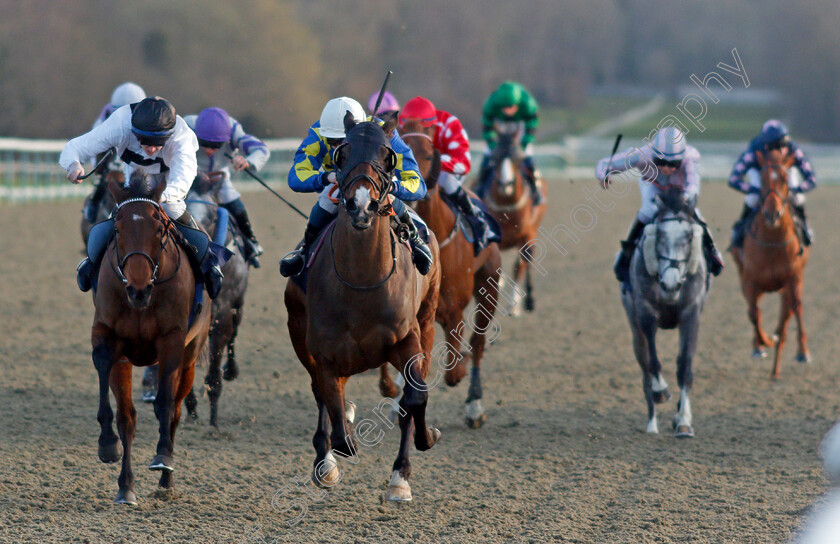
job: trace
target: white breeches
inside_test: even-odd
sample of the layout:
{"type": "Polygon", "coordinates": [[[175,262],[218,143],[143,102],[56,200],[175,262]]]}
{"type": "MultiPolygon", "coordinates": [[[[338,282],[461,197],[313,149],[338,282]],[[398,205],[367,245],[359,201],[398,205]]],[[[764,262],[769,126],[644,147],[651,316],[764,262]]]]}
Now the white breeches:
{"type": "Polygon", "coordinates": [[[438,184],[445,194],[450,195],[456,192],[461,185],[462,185],[464,176],[446,172],[441,172],[438,179],[438,184]]]}
{"type": "MultiPolygon", "coordinates": [[[[760,198],[761,182],[760,172],[756,169],[750,169],[745,174],[751,187],[760,192],[749,193],[745,196],[745,204],[752,209],[758,206],[760,198]]],[[[791,167],[788,171],[788,186],[792,189],[801,186],[802,176],[797,167],[791,167]]],[[[798,206],[803,206],[806,200],[804,193],[791,193],[791,198],[794,204],[798,206]]]]}
{"type": "Polygon", "coordinates": [[[229,170],[226,168],[222,170],[224,172],[224,176],[217,194],[220,204],[227,204],[241,198],[241,194],[234,188],[229,170]]]}
{"type": "Polygon", "coordinates": [[[331,183],[324,188],[319,194],[318,201],[319,206],[330,214],[336,214],[338,210],[338,203],[330,200],[330,196],[337,197],[337,184],[331,183]]]}

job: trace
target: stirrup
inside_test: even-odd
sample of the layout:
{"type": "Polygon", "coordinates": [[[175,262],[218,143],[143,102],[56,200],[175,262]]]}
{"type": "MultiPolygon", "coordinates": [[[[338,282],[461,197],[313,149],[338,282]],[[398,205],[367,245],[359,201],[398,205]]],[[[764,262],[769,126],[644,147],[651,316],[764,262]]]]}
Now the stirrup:
{"type": "Polygon", "coordinates": [[[92,287],[92,280],[91,276],[93,269],[93,264],[89,258],[85,257],[77,266],[77,285],[82,292],[88,292],[92,287]]]}
{"type": "Polygon", "coordinates": [[[299,275],[303,270],[305,265],[304,252],[304,248],[299,248],[287,253],[280,261],[280,272],[283,277],[290,277],[299,275]]]}

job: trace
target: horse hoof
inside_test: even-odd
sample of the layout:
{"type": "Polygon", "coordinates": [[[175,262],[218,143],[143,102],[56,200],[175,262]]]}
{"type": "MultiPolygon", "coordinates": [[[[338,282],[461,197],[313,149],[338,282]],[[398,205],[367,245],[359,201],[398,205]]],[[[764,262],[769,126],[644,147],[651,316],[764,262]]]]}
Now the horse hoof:
{"type": "Polygon", "coordinates": [[[324,459],[314,468],[311,476],[312,480],[318,487],[325,488],[332,488],[341,480],[341,473],[336,460],[332,453],[328,452],[324,459]]]}
{"type": "Polygon", "coordinates": [[[143,392],[141,397],[141,401],[145,403],[152,403],[155,401],[156,397],[156,391],[152,390],[148,390],[150,391],[145,391],[143,392]]]}
{"type": "Polygon", "coordinates": [[[113,444],[105,445],[99,443],[98,450],[98,458],[104,463],[114,463],[120,460],[122,455],[119,444],[116,440],[113,444]]]}
{"type": "Polygon", "coordinates": [[[486,420],[486,414],[482,414],[474,419],[467,416],[465,420],[467,426],[472,429],[478,429],[482,427],[486,420]]]}
{"type": "Polygon", "coordinates": [[[525,310],[528,312],[533,312],[535,309],[535,302],[533,298],[534,297],[528,296],[525,300],[525,310]]]}
{"type": "Polygon", "coordinates": [[[127,504],[132,506],[137,505],[137,499],[135,494],[133,491],[129,490],[124,491],[120,490],[117,495],[114,501],[115,504],[127,504]]]}
{"type": "Polygon", "coordinates": [[[398,502],[404,502],[411,501],[412,497],[410,487],[408,481],[400,475],[398,471],[394,471],[387,490],[385,498],[387,501],[398,502]]]}
{"type": "Polygon", "coordinates": [[[438,442],[441,437],[441,432],[439,429],[435,428],[431,428],[430,430],[431,438],[429,447],[431,448],[433,446],[438,442]]]}
{"type": "Polygon", "coordinates": [[[351,401],[345,401],[345,418],[348,423],[353,423],[355,418],[356,404],[351,401]]]}
{"type": "Polygon", "coordinates": [[[174,472],[174,465],[172,457],[167,455],[161,454],[157,454],[153,459],[149,466],[149,470],[157,471],[161,471],[174,472]]]}
{"type": "Polygon", "coordinates": [[[239,370],[237,365],[232,365],[228,363],[224,366],[223,373],[223,379],[227,381],[232,381],[236,379],[239,375],[239,370]]]}
{"type": "Polygon", "coordinates": [[[798,353],[796,357],[796,361],[800,363],[806,364],[811,362],[812,360],[810,353],[805,352],[807,353],[798,353]]]}
{"type": "Polygon", "coordinates": [[[653,401],[657,404],[661,404],[666,402],[671,399],[671,392],[667,389],[657,392],[653,392],[653,401]]]}
{"type": "Polygon", "coordinates": [[[752,355],[753,358],[758,358],[762,359],[767,357],[767,353],[766,351],[761,349],[755,348],[752,355]]]}
{"type": "Polygon", "coordinates": [[[674,435],[677,438],[694,438],[694,433],[693,428],[689,425],[680,425],[676,427],[674,435]]]}

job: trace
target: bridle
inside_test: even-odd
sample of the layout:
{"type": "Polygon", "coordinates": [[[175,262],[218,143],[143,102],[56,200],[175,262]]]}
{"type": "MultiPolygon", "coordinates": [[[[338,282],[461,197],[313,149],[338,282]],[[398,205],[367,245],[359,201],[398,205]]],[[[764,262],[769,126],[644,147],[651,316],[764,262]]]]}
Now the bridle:
{"type": "MultiPolygon", "coordinates": [[[[670,257],[662,255],[657,248],[656,255],[658,261],[666,261],[668,265],[665,270],[673,268],[679,270],[681,264],[686,263],[690,260],[690,255],[683,259],[674,259],[670,257]]],[[[683,218],[676,216],[672,217],[668,217],[663,219],[657,220],[657,225],[662,223],[671,222],[684,222],[689,224],[693,223],[683,218]]],[[[681,273],[681,279],[684,278],[687,273],[687,267],[686,270],[681,273]]]]}
{"type": "Polygon", "coordinates": [[[159,203],[151,199],[138,197],[125,200],[117,205],[114,213],[114,217],[126,205],[139,202],[152,204],[163,217],[162,226],[164,232],[162,236],[158,253],[156,259],[152,259],[150,255],[142,251],[131,251],[121,258],[119,252],[119,245],[116,241],[116,237],[119,233],[115,220],[114,225],[114,240],[115,252],[117,263],[116,268],[113,262],[109,262],[116,276],[121,280],[123,284],[127,284],[128,281],[124,273],[124,268],[128,259],[133,256],[138,255],[147,259],[153,268],[152,277],[152,285],[158,285],[167,282],[177,274],[181,264],[181,251],[178,252],[178,263],[173,273],[167,278],[160,280],[156,279],[159,268],[159,261],[165,250],[170,239],[172,239],[171,230],[173,227],[171,220],[162,209],[159,203]]]}
{"type": "Polygon", "coordinates": [[[360,163],[367,164],[376,172],[379,182],[366,173],[360,173],[345,181],[338,186],[338,194],[340,201],[346,205],[345,194],[357,183],[361,181],[368,181],[377,191],[379,196],[371,202],[374,214],[381,216],[389,215],[392,207],[388,199],[389,190],[391,186],[391,182],[389,174],[380,166],[375,163],[360,163]]]}

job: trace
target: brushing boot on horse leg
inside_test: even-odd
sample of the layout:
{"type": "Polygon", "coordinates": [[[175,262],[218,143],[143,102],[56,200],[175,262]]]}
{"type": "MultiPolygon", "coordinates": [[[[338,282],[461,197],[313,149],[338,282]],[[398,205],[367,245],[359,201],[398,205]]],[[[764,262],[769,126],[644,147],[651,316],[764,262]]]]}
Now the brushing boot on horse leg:
{"type": "Polygon", "coordinates": [[[743,207],[741,215],[738,220],[734,223],[732,228],[731,247],[738,248],[742,248],[744,239],[748,225],[748,220],[754,210],[745,203],[743,207]]]}
{"type": "Polygon", "coordinates": [[[175,220],[174,224],[181,235],[180,245],[186,249],[191,261],[201,270],[209,297],[214,300],[221,289],[224,276],[215,254],[208,248],[200,256],[198,247],[190,241],[191,237],[196,236],[195,231],[201,232],[205,237],[206,234],[186,210],[182,215],[175,220]]]}
{"type": "Polygon", "coordinates": [[[480,225],[478,231],[474,233],[475,239],[475,244],[477,248],[486,246],[487,229],[487,225],[470,199],[468,194],[464,191],[462,187],[458,187],[455,192],[446,195],[458,206],[460,211],[466,215],[478,219],[472,224],[480,225]]]}
{"type": "Polygon", "coordinates": [[[641,222],[637,216],[628,234],[627,239],[621,242],[622,249],[617,256],[614,266],[614,272],[618,281],[624,283],[629,281],[629,269],[632,257],[638,241],[644,231],[645,223],[641,222]]]}
{"type": "Polygon", "coordinates": [[[249,218],[247,211],[241,199],[237,198],[236,200],[226,203],[220,205],[228,210],[234,218],[239,229],[246,239],[244,259],[252,264],[255,268],[259,268],[260,264],[258,257],[264,253],[263,249],[255,237],[249,218]]]}
{"type": "Polygon", "coordinates": [[[537,174],[535,165],[532,156],[526,156],[522,162],[525,179],[531,189],[533,204],[535,206],[541,205],[545,202],[545,198],[537,185],[537,174]]]}

